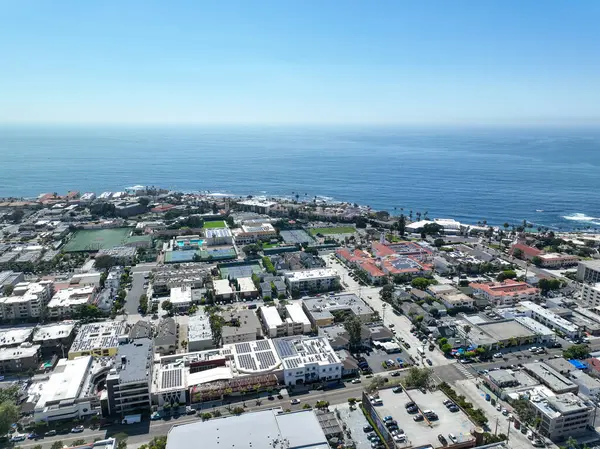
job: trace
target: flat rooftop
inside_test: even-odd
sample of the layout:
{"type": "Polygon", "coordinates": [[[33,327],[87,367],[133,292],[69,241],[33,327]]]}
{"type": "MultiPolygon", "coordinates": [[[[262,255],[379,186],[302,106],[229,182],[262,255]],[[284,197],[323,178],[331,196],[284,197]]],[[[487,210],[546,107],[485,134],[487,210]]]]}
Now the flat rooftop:
{"type": "Polygon", "coordinates": [[[91,351],[97,349],[103,349],[114,348],[118,346],[118,337],[126,333],[126,324],[122,321],[106,321],[82,325],[69,351],[71,353],[87,351],[91,351]]]}
{"type": "Polygon", "coordinates": [[[513,337],[518,338],[526,338],[534,335],[534,333],[530,330],[515,320],[505,320],[501,321],[494,321],[480,324],[477,326],[489,335],[499,341],[507,340],[513,337]]]}
{"type": "Polygon", "coordinates": [[[335,278],[340,277],[335,270],[326,268],[318,268],[316,269],[311,269],[305,270],[284,272],[284,276],[292,282],[298,282],[308,280],[316,279],[335,278]]]}
{"type": "Polygon", "coordinates": [[[535,363],[524,364],[524,369],[533,375],[537,379],[548,386],[552,390],[557,393],[565,392],[565,391],[578,389],[577,385],[546,364],[541,362],[535,362],[535,363]]]}
{"type": "Polygon", "coordinates": [[[293,337],[286,337],[274,339],[273,342],[278,353],[286,369],[292,369],[302,367],[308,364],[328,365],[335,364],[341,364],[340,359],[332,348],[326,337],[313,337],[295,336],[293,337]]]}
{"type": "Polygon", "coordinates": [[[188,341],[191,342],[198,341],[211,340],[213,336],[211,331],[210,320],[208,316],[204,314],[198,314],[189,317],[188,324],[188,341]]]}
{"type": "Polygon", "coordinates": [[[32,345],[27,343],[24,344],[27,346],[10,347],[6,347],[0,348],[0,361],[15,360],[26,358],[34,357],[37,353],[41,346],[36,344],[32,345]]]}
{"type": "Polygon", "coordinates": [[[84,380],[92,364],[92,356],[86,356],[84,357],[78,357],[72,360],[60,359],[51,375],[41,391],[41,395],[38,400],[36,408],[44,408],[47,403],[79,398],[84,380]]]}
{"type": "Polygon", "coordinates": [[[238,416],[214,419],[173,426],[167,436],[167,449],[177,449],[196,448],[198,444],[198,435],[202,436],[203,445],[210,448],[218,447],[222,449],[251,448],[261,449],[283,447],[287,449],[329,449],[328,442],[316,416],[312,410],[308,410],[286,413],[274,409],[270,410],[247,413],[238,416]]]}
{"type": "Polygon", "coordinates": [[[153,361],[152,343],[150,339],[144,338],[140,338],[128,343],[123,343],[119,345],[115,361],[115,365],[116,373],[110,372],[107,378],[118,378],[120,384],[127,383],[140,382],[148,379],[150,367],[153,361]]]}
{"type": "Polygon", "coordinates": [[[306,310],[316,319],[333,318],[332,312],[344,310],[351,310],[355,315],[359,316],[373,313],[373,311],[366,302],[354,294],[339,294],[339,295],[316,297],[303,299],[302,301],[306,310]]]}
{"type": "Polygon", "coordinates": [[[4,328],[0,328],[0,347],[11,346],[17,346],[24,342],[28,340],[31,335],[34,331],[34,326],[25,326],[27,327],[4,328]]]}
{"type": "Polygon", "coordinates": [[[33,337],[33,341],[52,340],[56,339],[60,339],[68,337],[73,331],[78,321],[69,320],[55,323],[50,323],[45,325],[41,325],[36,328],[33,337]]]}

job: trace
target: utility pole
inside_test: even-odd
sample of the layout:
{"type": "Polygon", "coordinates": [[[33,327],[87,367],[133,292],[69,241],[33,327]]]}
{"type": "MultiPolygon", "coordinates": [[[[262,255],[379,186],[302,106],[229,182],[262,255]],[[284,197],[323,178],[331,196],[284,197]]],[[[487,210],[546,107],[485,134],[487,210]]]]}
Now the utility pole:
{"type": "Polygon", "coordinates": [[[498,426],[499,422],[499,418],[497,416],[496,421],[495,431],[494,434],[497,435],[498,426]]]}

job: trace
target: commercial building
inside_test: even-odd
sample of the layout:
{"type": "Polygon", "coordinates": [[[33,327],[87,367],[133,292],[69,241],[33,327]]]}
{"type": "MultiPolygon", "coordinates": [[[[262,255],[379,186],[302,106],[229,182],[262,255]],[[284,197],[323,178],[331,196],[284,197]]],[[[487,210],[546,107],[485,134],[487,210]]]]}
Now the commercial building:
{"type": "Polygon", "coordinates": [[[373,318],[373,311],[365,301],[353,294],[340,294],[332,296],[307,298],[302,300],[302,306],[305,313],[313,327],[332,325],[336,320],[336,315],[341,317],[347,313],[352,313],[365,323],[371,322],[373,318]]]}
{"type": "Polygon", "coordinates": [[[34,418],[36,422],[43,421],[48,422],[62,420],[82,419],[97,413],[96,409],[99,405],[94,386],[94,380],[99,370],[103,372],[106,368],[95,362],[92,356],[76,357],[72,360],[60,359],[54,369],[45,382],[32,385],[30,392],[32,397],[30,401],[35,403],[34,410],[34,418]]]}
{"type": "Polygon", "coordinates": [[[63,321],[59,322],[40,325],[35,329],[32,340],[33,343],[41,345],[42,354],[46,356],[53,354],[53,353],[61,357],[65,357],[65,353],[71,346],[75,337],[75,327],[77,323],[76,321],[63,321]]]}
{"type": "Polygon", "coordinates": [[[589,426],[593,427],[595,408],[590,402],[586,401],[572,393],[567,393],[554,396],[546,396],[538,395],[534,396],[530,399],[532,408],[537,418],[541,420],[538,432],[552,440],[562,440],[569,437],[576,437],[586,432],[589,426]]]}
{"type": "Polygon", "coordinates": [[[126,336],[127,332],[126,322],[121,321],[106,321],[87,324],[82,325],[69,351],[68,355],[69,361],[77,357],[86,356],[100,357],[115,356],[117,352],[119,343],[119,337],[126,336]]]}
{"type": "Polygon", "coordinates": [[[231,230],[228,228],[208,228],[204,230],[205,236],[205,241],[208,246],[229,245],[233,245],[233,236],[231,230]]]}
{"type": "Polygon", "coordinates": [[[77,313],[83,306],[91,303],[95,295],[96,289],[92,284],[91,286],[72,288],[67,288],[57,291],[47,305],[48,314],[52,319],[70,317],[77,313]]]}
{"type": "Polygon", "coordinates": [[[578,261],[577,278],[578,280],[584,282],[593,284],[600,283],[600,260],[592,260],[588,261],[578,261]]]}
{"type": "Polygon", "coordinates": [[[153,348],[151,339],[138,339],[133,341],[122,342],[118,347],[115,362],[106,379],[106,394],[108,415],[116,416],[122,416],[132,412],[149,410],[151,403],[151,395],[150,391],[153,365],[153,348]]]}
{"type": "Polygon", "coordinates": [[[209,318],[207,315],[201,313],[189,317],[187,329],[188,329],[188,351],[192,352],[201,351],[212,348],[215,346],[209,318]]]}
{"type": "Polygon", "coordinates": [[[546,253],[539,256],[541,260],[541,266],[545,268],[558,268],[570,266],[577,265],[579,261],[578,257],[574,255],[554,253],[546,253]]]}
{"type": "Polygon", "coordinates": [[[464,331],[464,326],[456,326],[457,333],[464,339],[469,341],[473,346],[485,348],[487,350],[492,351],[508,347],[512,347],[539,342],[541,337],[527,327],[523,325],[515,319],[510,319],[499,321],[480,321],[478,315],[474,315],[463,318],[472,327],[468,334],[464,331]]]}
{"type": "Polygon", "coordinates": [[[14,286],[19,283],[24,281],[24,272],[15,272],[8,270],[10,271],[4,271],[0,272],[0,293],[4,288],[4,287],[9,285],[14,286]]]}
{"type": "Polygon", "coordinates": [[[24,342],[19,347],[6,347],[0,348],[0,374],[20,372],[37,369],[40,362],[40,345],[35,345],[28,342],[24,342]]]}
{"type": "Polygon", "coordinates": [[[52,282],[41,282],[37,283],[29,282],[21,282],[15,285],[11,296],[4,297],[0,297],[0,319],[5,320],[17,319],[36,318],[40,316],[44,306],[48,303],[53,291],[53,286],[52,282]]]}
{"type": "Polygon", "coordinates": [[[589,375],[579,370],[574,370],[570,373],[570,377],[573,382],[579,386],[579,392],[591,398],[600,399],[600,380],[589,375]]]}
{"type": "Polygon", "coordinates": [[[236,244],[241,245],[245,245],[255,243],[260,240],[267,241],[278,236],[274,227],[269,223],[263,223],[258,225],[242,225],[240,228],[233,230],[236,244]]]}
{"type": "Polygon", "coordinates": [[[246,413],[240,416],[194,422],[172,427],[167,436],[167,442],[166,449],[191,449],[197,446],[198,435],[202,435],[203,445],[210,449],[220,447],[226,448],[249,447],[253,448],[294,449],[329,449],[328,441],[313,410],[305,410],[288,413],[284,413],[279,409],[268,410],[246,413]]]}
{"type": "Polygon", "coordinates": [[[298,333],[307,333],[311,332],[312,328],[311,322],[306,315],[303,309],[302,304],[296,302],[285,306],[285,309],[287,317],[291,322],[295,323],[294,326],[302,330],[298,333]]]}
{"type": "Polygon", "coordinates": [[[285,337],[272,340],[283,364],[284,374],[284,383],[287,385],[297,385],[318,382],[339,380],[342,376],[342,363],[326,338],[320,337],[285,337]]]}
{"type": "Polygon", "coordinates": [[[172,287],[170,291],[169,301],[170,301],[175,311],[187,311],[192,305],[192,289],[187,287],[172,287]]]}
{"type": "Polygon", "coordinates": [[[221,314],[225,323],[222,328],[222,343],[223,345],[241,342],[250,342],[262,337],[262,331],[260,322],[253,310],[244,309],[240,310],[226,311],[221,314]]]}
{"type": "Polygon", "coordinates": [[[529,375],[537,380],[544,385],[551,389],[555,394],[559,394],[571,392],[577,394],[579,386],[571,381],[546,364],[541,362],[536,362],[532,363],[524,364],[524,369],[529,375]]]}
{"type": "Polygon", "coordinates": [[[319,269],[315,269],[285,272],[284,276],[289,287],[292,292],[294,291],[298,292],[307,291],[323,292],[337,289],[339,286],[339,276],[335,270],[326,268],[321,268],[319,269]]]}
{"type": "Polygon", "coordinates": [[[540,290],[524,282],[515,281],[511,279],[504,280],[506,281],[489,283],[472,283],[468,285],[473,289],[473,295],[489,301],[491,305],[496,307],[513,305],[521,301],[528,301],[540,298],[540,290]]]}
{"type": "Polygon", "coordinates": [[[159,265],[153,273],[152,287],[153,295],[158,296],[168,295],[172,287],[180,287],[199,288],[203,287],[206,280],[210,274],[210,270],[206,265],[197,263],[179,263],[177,270],[170,265],[159,265]]]}
{"type": "Polygon", "coordinates": [[[427,292],[431,294],[438,299],[449,309],[458,307],[465,308],[474,308],[474,299],[452,286],[444,284],[439,285],[433,285],[428,287],[427,292]]]}
{"type": "Polygon", "coordinates": [[[541,306],[530,301],[523,301],[519,304],[524,311],[525,315],[530,317],[550,328],[563,334],[570,338],[578,337],[581,333],[581,329],[576,325],[568,321],[550,310],[546,309],[541,306]]]}
{"type": "Polygon", "coordinates": [[[137,250],[135,247],[123,246],[119,246],[108,249],[102,249],[96,254],[96,258],[103,256],[108,256],[112,257],[117,265],[121,265],[125,266],[134,264],[137,250]]]}

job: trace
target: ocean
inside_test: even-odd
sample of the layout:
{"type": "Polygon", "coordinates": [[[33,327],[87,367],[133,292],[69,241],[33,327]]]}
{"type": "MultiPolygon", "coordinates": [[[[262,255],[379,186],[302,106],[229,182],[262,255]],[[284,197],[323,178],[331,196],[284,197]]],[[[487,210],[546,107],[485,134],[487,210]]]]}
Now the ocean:
{"type": "Polygon", "coordinates": [[[89,191],[118,191],[134,185],[152,185],[185,191],[209,191],[214,194],[285,196],[355,202],[394,213],[427,212],[429,217],[451,217],[464,222],[474,223],[484,220],[493,225],[518,224],[524,221],[558,230],[600,228],[600,129],[417,129],[382,127],[356,128],[330,127],[53,127],[0,127],[0,196],[34,197],[44,192],[89,191]]]}

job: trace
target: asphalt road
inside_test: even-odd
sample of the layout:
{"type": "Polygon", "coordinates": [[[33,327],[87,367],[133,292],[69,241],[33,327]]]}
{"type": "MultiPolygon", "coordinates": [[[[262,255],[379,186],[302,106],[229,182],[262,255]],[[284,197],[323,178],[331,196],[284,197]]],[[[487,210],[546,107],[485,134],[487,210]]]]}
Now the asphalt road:
{"type": "Polygon", "coordinates": [[[145,280],[143,272],[132,272],[131,276],[132,278],[132,288],[128,291],[125,302],[125,310],[129,316],[138,315],[139,298],[145,291],[143,284],[145,280]]]}
{"type": "MultiPolygon", "coordinates": [[[[182,416],[176,419],[153,421],[130,425],[115,425],[108,429],[96,430],[86,429],[81,433],[55,436],[44,438],[36,441],[28,440],[16,445],[22,448],[31,448],[40,444],[43,449],[49,449],[55,441],[62,441],[66,446],[79,439],[83,439],[88,442],[113,436],[118,433],[123,432],[128,434],[128,449],[136,448],[143,444],[147,443],[156,436],[166,435],[173,426],[199,421],[196,415],[182,416]]],[[[292,406],[289,398],[269,400],[262,398],[260,405],[256,405],[256,401],[252,399],[245,402],[247,411],[253,411],[264,410],[279,407],[283,409],[300,410],[307,403],[314,406],[317,401],[326,400],[332,405],[346,403],[348,398],[361,396],[363,388],[368,384],[369,379],[364,379],[362,384],[347,384],[336,389],[318,391],[311,391],[304,394],[294,395],[293,398],[301,400],[300,404],[292,406]]],[[[204,410],[209,411],[219,409],[224,417],[229,415],[226,407],[220,406],[204,410]]],[[[235,407],[242,404],[231,404],[235,407]]]]}

